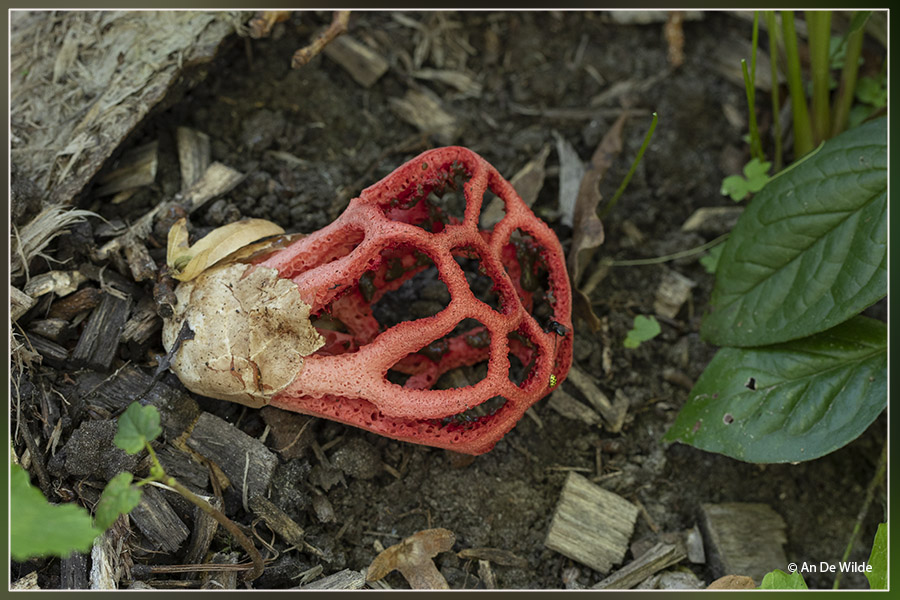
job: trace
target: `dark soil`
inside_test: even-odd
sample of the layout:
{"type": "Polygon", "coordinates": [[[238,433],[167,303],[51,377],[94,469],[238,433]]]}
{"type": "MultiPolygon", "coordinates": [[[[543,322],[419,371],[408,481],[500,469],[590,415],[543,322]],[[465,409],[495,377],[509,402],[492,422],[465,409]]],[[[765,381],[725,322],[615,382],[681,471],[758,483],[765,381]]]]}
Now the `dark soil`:
{"type": "MultiPolygon", "coordinates": [[[[321,419],[313,422],[301,457],[281,461],[272,496],[307,532],[307,540],[326,554],[323,559],[276,542],[281,554],[253,587],[282,588],[297,585],[291,578],[320,563],[325,576],[345,568],[362,570],[374,559],[376,541],[387,547],[424,528],[444,527],[456,534],[456,549],[494,546],[526,559],[525,568],[493,566],[499,588],[556,588],[593,585],[604,576],[543,546],[568,468],[599,479],[599,485],[643,506],[632,542],[694,527],[701,503],[758,502],[769,504],[787,522],[786,556],[791,562],[837,562],[843,554],[887,432],[883,417],[855,442],[823,458],[798,464],[755,465],[660,440],[689,394],[680,381],[695,381],[717,349],[700,340],[698,330],[714,281],[694,256],[661,265],[612,268],[592,295],[594,310],[608,325],[608,334],[596,335],[576,323],[575,361],[611,398],[619,389],[631,400],[624,430],[618,435],[561,416],[542,401],[533,408],[541,423],[526,417],[492,451],[468,464],[444,450],[406,444],[321,419]],[[632,351],[621,346],[636,314],[653,314],[654,292],[667,269],[675,270],[698,284],[676,319],[662,319],[662,334],[632,351]],[[314,439],[346,476],[333,486],[314,474],[319,461],[308,446],[314,439]],[[381,463],[403,470],[399,479],[381,468],[381,463]],[[611,367],[604,371],[602,350],[611,352],[611,367]],[[596,448],[601,448],[602,472],[597,473],[596,448]],[[328,503],[309,492],[312,484],[328,503]]],[[[603,196],[611,198],[641,145],[654,110],[660,119],[653,141],[620,203],[605,221],[606,241],[598,254],[619,259],[656,257],[699,246],[725,230],[683,233],[680,226],[699,207],[733,205],[718,192],[722,180],[747,161],[744,126],[730,123],[725,114],[746,115],[744,90],[712,67],[722,40],[749,40],[751,24],[729,13],[708,13],[703,20],[684,22],[684,65],[671,69],[661,23],[637,25],[612,24],[599,13],[407,13],[436,35],[423,67],[469,71],[484,86],[478,97],[466,97],[438,82],[418,81],[438,94],[459,123],[457,143],[480,154],[509,178],[559,133],[587,160],[622,108],[643,111],[626,123],[623,152],[600,186],[603,196]],[[624,81],[640,82],[657,75],[656,83],[589,112],[591,98],[624,81]],[[541,115],[543,109],[573,109],[569,115],[541,115]]],[[[331,19],[329,13],[297,13],[265,40],[229,39],[199,85],[172,98],[134,133],[124,149],[159,138],[161,165],[156,184],[123,204],[99,206],[87,195],[81,203],[109,218],[135,219],[180,188],[174,133],[177,126],[189,126],[211,135],[213,158],[250,175],[245,182],[191,217],[198,232],[244,217],[266,217],[290,231],[311,232],[331,222],[351,197],[421,151],[442,144],[399,119],[389,104],[413,83],[401,55],[414,56],[417,32],[384,13],[353,14],[350,35],[375,44],[392,67],[371,89],[362,87],[333,61],[321,55],[301,70],[290,70],[290,55],[331,19]],[[297,165],[285,161],[270,151],[287,152],[301,160],[297,165]]],[[[557,152],[550,152],[547,177],[535,206],[568,249],[573,231],[558,222],[557,152]]],[[[266,426],[257,410],[200,398],[200,406],[259,438],[266,426]]],[[[452,588],[481,587],[476,564],[446,552],[435,560],[452,588]]],[[[865,521],[850,559],[864,561],[885,506],[877,500],[865,521]]],[[[13,579],[37,568],[42,587],[59,587],[59,560],[13,564],[13,579]]],[[[28,379],[50,387],[62,386],[69,374],[46,365],[25,374],[28,379]]],[[[128,356],[149,373],[162,345],[155,336],[146,348],[129,349],[128,356]]],[[[103,484],[106,473],[68,471],[53,484],[71,490],[90,478],[103,484]]],[[[63,423],[61,446],[90,414],[72,416],[63,423]]],[[[683,562],[707,584],[714,578],[710,567],[683,562]]],[[[809,587],[831,587],[832,575],[807,575],[809,587]]],[[[229,506],[233,518],[248,525],[252,519],[237,502],[229,506]]],[[[846,575],[844,587],[867,588],[864,576],[846,575]]],[[[396,571],[385,579],[393,588],[409,587],[396,571]]],[[[179,563],[180,558],[150,555],[138,560],[179,563]]],[[[151,285],[142,285],[137,294],[150,295],[151,285]]],[[[213,548],[230,542],[219,536],[213,548]]],[[[180,386],[171,374],[165,382],[180,386]]]]}

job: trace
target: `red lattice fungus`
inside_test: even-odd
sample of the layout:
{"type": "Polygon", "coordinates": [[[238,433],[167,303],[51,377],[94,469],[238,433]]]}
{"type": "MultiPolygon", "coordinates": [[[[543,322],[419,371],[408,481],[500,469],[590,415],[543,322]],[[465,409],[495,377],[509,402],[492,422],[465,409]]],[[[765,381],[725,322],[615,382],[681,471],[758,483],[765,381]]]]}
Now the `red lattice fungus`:
{"type": "Polygon", "coordinates": [[[327,343],[307,358],[294,382],[270,399],[276,407],[334,420],[393,438],[470,454],[486,453],[516,424],[526,410],[564,379],[572,361],[571,296],[562,248],[552,230],[532,213],[507,181],[479,155],[459,146],[426,151],[360,194],[334,223],[254,263],[276,269],[281,277],[295,281],[303,301],[311,306],[312,321],[327,343]],[[372,306],[416,275],[434,268],[450,295],[450,302],[436,314],[383,327],[375,318],[372,306]],[[431,389],[440,377],[452,369],[487,363],[487,374],[475,384],[447,389],[431,389]],[[505,202],[505,216],[491,231],[480,230],[477,224],[487,189],[505,202]],[[524,373],[510,374],[511,356],[524,373]]]}

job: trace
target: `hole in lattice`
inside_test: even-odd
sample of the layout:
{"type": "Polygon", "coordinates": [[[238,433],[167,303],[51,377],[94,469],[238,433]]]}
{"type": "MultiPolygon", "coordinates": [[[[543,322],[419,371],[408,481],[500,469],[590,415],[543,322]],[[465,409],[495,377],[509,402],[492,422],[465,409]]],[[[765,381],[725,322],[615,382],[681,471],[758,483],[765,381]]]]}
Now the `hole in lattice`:
{"type": "Polygon", "coordinates": [[[378,267],[365,273],[360,279],[359,289],[365,302],[372,302],[372,312],[382,331],[399,323],[434,316],[448,306],[451,298],[447,287],[439,277],[437,268],[427,255],[409,246],[381,251],[382,259],[378,267]]]}
{"type": "Polygon", "coordinates": [[[335,261],[350,255],[363,241],[365,237],[364,231],[353,226],[349,226],[339,231],[324,237],[319,245],[309,252],[299,255],[291,261],[290,270],[280,274],[284,278],[292,278],[298,274],[335,261]]]}
{"type": "Polygon", "coordinates": [[[490,332],[479,321],[472,319],[465,319],[448,334],[407,355],[388,369],[386,379],[392,383],[415,389],[457,389],[475,385],[487,376],[487,363],[490,353],[490,332]],[[408,375],[404,380],[399,375],[408,375]]]}
{"type": "Polygon", "coordinates": [[[482,230],[490,230],[505,217],[506,213],[505,203],[490,187],[485,191],[478,222],[479,226],[482,230]]]}
{"type": "Polygon", "coordinates": [[[441,427],[451,429],[457,427],[467,428],[489,419],[502,409],[509,400],[501,396],[495,396],[478,405],[468,409],[460,413],[443,418],[440,422],[441,427]]]}
{"type": "Polygon", "coordinates": [[[507,273],[512,281],[518,295],[523,304],[541,326],[547,329],[554,318],[556,300],[550,287],[548,266],[544,257],[546,250],[529,234],[517,228],[511,233],[509,241],[502,251],[502,259],[507,273]]]}
{"type": "Polygon", "coordinates": [[[494,281],[488,274],[482,265],[481,258],[476,250],[470,247],[460,247],[452,250],[453,257],[464,273],[469,286],[476,298],[489,306],[495,311],[502,312],[502,303],[494,281]]]}
{"type": "Polygon", "coordinates": [[[389,369],[386,375],[387,381],[396,385],[404,386],[409,378],[410,378],[410,374],[397,371],[389,369]]]}
{"type": "Polygon", "coordinates": [[[538,349],[525,333],[519,331],[514,331],[508,334],[509,353],[508,358],[510,362],[509,380],[523,389],[533,376],[536,368],[536,361],[538,354],[538,349]]]}
{"type": "MultiPolygon", "coordinates": [[[[395,194],[387,204],[382,206],[384,213],[389,219],[412,224],[432,233],[440,233],[446,225],[463,223],[466,206],[464,185],[471,175],[461,163],[453,162],[437,169],[432,176],[410,184],[404,189],[395,194]]],[[[430,165],[423,163],[424,169],[428,169],[430,165]]]]}

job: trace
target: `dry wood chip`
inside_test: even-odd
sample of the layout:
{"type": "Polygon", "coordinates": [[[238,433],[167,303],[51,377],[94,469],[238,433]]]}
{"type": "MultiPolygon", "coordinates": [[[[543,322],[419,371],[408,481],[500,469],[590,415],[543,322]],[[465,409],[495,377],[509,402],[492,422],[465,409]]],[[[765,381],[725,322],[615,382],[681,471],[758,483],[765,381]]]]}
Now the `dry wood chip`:
{"type": "Polygon", "coordinates": [[[348,36],[342,36],[333,40],[324,50],[324,54],[344,68],[357,83],[366,88],[370,88],[389,70],[389,63],[385,58],[367,46],[348,36]]]}
{"type": "Polygon", "coordinates": [[[674,319],[679,312],[682,306],[691,297],[691,291],[697,284],[692,280],[671,269],[666,269],[656,291],[654,310],[657,314],[663,317],[674,319]]]}
{"type": "Polygon", "coordinates": [[[187,127],[178,127],[176,131],[176,140],[181,177],[181,189],[186,190],[196,183],[209,166],[211,158],[210,137],[204,133],[187,127]]]}
{"type": "Polygon", "coordinates": [[[509,551],[503,549],[486,547],[464,549],[457,553],[457,556],[462,559],[486,560],[498,565],[505,566],[524,568],[528,566],[528,561],[516,555],[509,551]]]}
{"type": "Polygon", "coordinates": [[[11,250],[11,274],[13,278],[27,273],[27,265],[46,248],[49,243],[73,224],[84,221],[86,217],[98,215],[90,211],[77,209],[68,210],[61,206],[50,206],[42,211],[22,228],[13,230],[11,250]]]}
{"type": "Polygon", "coordinates": [[[9,285],[10,295],[10,314],[13,321],[16,321],[31,309],[37,301],[33,298],[20,290],[14,286],[9,285]]]}
{"type": "Polygon", "coordinates": [[[448,584],[435,565],[432,558],[442,552],[449,551],[455,542],[455,535],[447,529],[439,528],[420,531],[378,554],[367,570],[366,580],[373,581],[380,580],[393,570],[399,570],[413,589],[449,589],[448,584]]]}
{"type": "Polygon", "coordinates": [[[607,429],[614,434],[620,431],[624,422],[629,403],[627,397],[616,394],[614,401],[610,401],[606,395],[593,381],[591,377],[573,366],[569,372],[567,380],[577,387],[585,397],[601,415],[607,424],[607,429]]]}
{"type": "Polygon", "coordinates": [[[154,141],[127,151],[118,161],[115,168],[100,176],[98,180],[100,185],[94,193],[98,196],[105,196],[132,189],[152,184],[156,177],[158,166],[158,141],[154,141]]]}
{"type": "Polygon", "coordinates": [[[23,291],[28,295],[34,297],[38,297],[49,293],[53,293],[60,297],[66,296],[77,290],[78,286],[88,279],[78,271],[63,271],[53,270],[31,278],[25,285],[23,291]]]}
{"type": "Polygon", "coordinates": [[[657,544],[630,563],[607,577],[593,586],[593,589],[631,589],[657,572],[681,561],[687,557],[684,549],[674,544],[657,543],[657,544]]]}
{"type": "Polygon", "coordinates": [[[480,96],[482,89],[482,85],[476,81],[467,73],[460,71],[441,69],[419,69],[412,72],[411,75],[416,78],[434,81],[453,87],[460,92],[466,97],[475,97],[480,96]]]}
{"type": "Polygon", "coordinates": [[[459,126],[456,118],[444,109],[438,97],[431,91],[411,90],[407,91],[403,98],[391,98],[389,102],[391,107],[399,118],[414,126],[427,135],[436,135],[441,143],[449,145],[455,141],[459,133],[459,126]]]}
{"type": "Polygon", "coordinates": [[[594,410],[574,398],[562,389],[558,387],[550,397],[549,402],[550,407],[565,418],[582,421],[590,425],[599,425],[603,419],[594,410]]]}

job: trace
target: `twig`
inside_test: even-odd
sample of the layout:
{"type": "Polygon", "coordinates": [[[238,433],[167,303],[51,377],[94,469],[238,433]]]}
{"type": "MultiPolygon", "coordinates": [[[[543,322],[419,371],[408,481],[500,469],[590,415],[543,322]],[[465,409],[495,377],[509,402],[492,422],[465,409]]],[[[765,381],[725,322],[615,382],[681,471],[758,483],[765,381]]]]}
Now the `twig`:
{"type": "Polygon", "coordinates": [[[41,489],[46,497],[50,497],[51,486],[50,481],[44,466],[40,448],[33,435],[30,426],[27,422],[23,422],[20,431],[32,458],[31,463],[37,475],[41,489]]]}
{"type": "Polygon", "coordinates": [[[291,65],[293,69],[297,69],[307,64],[311,59],[317,55],[333,40],[340,35],[346,32],[350,14],[350,11],[335,11],[332,22],[329,27],[318,36],[307,46],[296,51],[292,58],[291,65]]]}

